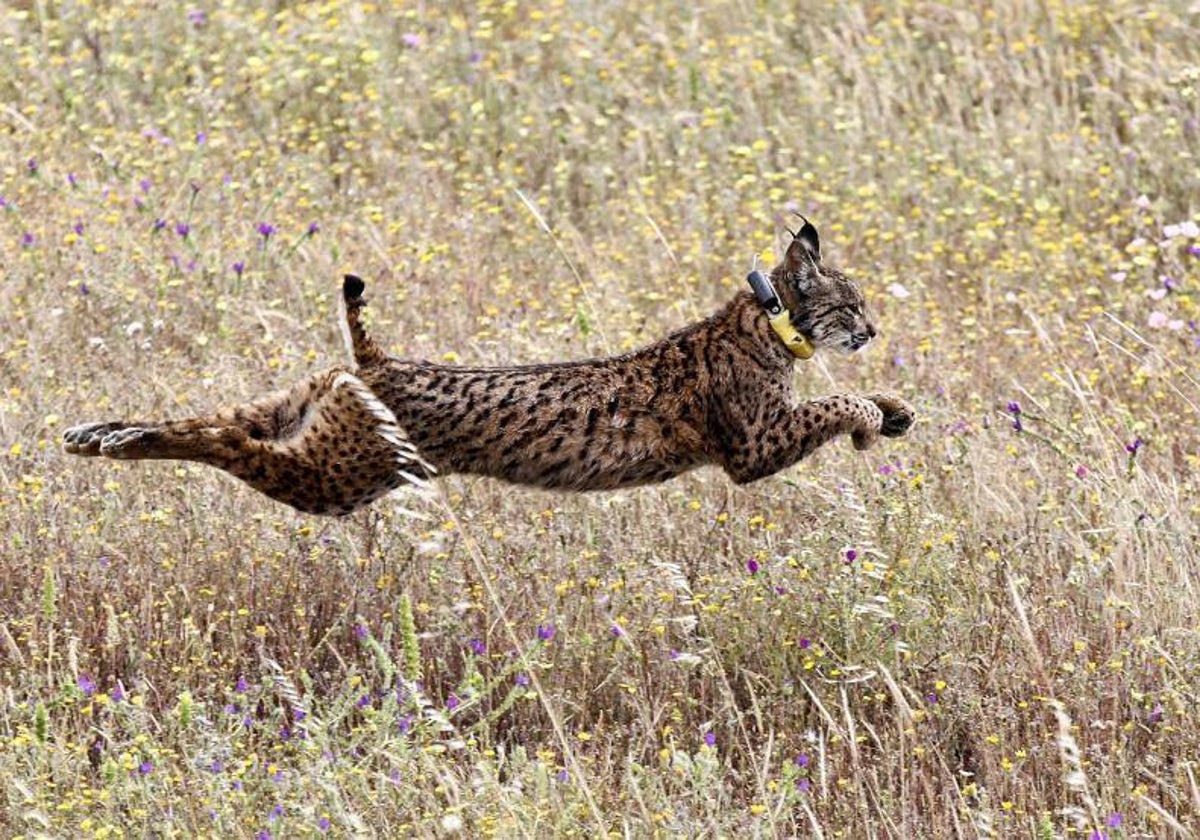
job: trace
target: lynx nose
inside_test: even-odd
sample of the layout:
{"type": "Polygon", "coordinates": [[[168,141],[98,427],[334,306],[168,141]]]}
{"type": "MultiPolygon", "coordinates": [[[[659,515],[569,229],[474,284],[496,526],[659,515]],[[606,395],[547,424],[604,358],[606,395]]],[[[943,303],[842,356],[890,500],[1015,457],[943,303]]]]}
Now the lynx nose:
{"type": "Polygon", "coordinates": [[[856,349],[860,348],[870,341],[876,334],[876,330],[871,324],[867,324],[864,330],[853,333],[851,337],[853,346],[856,349]]]}

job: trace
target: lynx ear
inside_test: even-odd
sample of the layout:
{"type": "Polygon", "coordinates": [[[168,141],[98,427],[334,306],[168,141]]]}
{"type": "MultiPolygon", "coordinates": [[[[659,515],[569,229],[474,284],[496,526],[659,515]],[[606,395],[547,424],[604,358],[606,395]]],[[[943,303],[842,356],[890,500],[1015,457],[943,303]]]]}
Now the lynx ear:
{"type": "Polygon", "coordinates": [[[793,234],[793,239],[786,253],[786,261],[790,269],[797,270],[809,263],[816,265],[820,263],[820,249],[818,232],[814,226],[800,214],[795,213],[804,223],[798,232],[793,234]]]}

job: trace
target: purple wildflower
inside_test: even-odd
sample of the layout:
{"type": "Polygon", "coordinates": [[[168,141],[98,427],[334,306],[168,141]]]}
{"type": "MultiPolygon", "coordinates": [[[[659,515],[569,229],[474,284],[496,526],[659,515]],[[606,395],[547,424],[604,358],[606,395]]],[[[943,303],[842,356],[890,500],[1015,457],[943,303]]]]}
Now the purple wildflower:
{"type": "Polygon", "coordinates": [[[356,708],[364,708],[371,705],[371,698],[369,694],[363,694],[356,702],[356,708]]]}
{"type": "Polygon", "coordinates": [[[76,177],[73,173],[68,173],[67,177],[67,181],[70,187],[77,188],[78,185],[76,177]]]}
{"type": "Polygon", "coordinates": [[[808,649],[812,643],[810,639],[806,637],[802,637],[799,642],[799,647],[802,649],[808,649]]]}
{"type": "Polygon", "coordinates": [[[412,724],[412,720],[410,716],[406,715],[399,719],[397,723],[398,731],[402,734],[407,733],[411,728],[412,724]]]}
{"type": "Polygon", "coordinates": [[[235,692],[240,693],[244,693],[247,691],[248,685],[244,675],[239,675],[235,685],[235,692]]]}
{"type": "Polygon", "coordinates": [[[187,16],[188,21],[196,28],[201,28],[207,21],[207,14],[202,10],[193,9],[188,11],[187,16]]]}
{"type": "Polygon", "coordinates": [[[486,645],[480,640],[476,638],[472,638],[468,644],[472,652],[477,656],[483,656],[486,652],[486,645]]]}
{"type": "Polygon", "coordinates": [[[361,640],[367,638],[369,634],[367,628],[363,625],[357,622],[354,626],[353,631],[355,638],[361,640]]]}
{"type": "Polygon", "coordinates": [[[152,228],[152,233],[157,233],[161,231],[166,228],[167,224],[166,220],[161,218],[157,218],[154,222],[152,228]]]}
{"type": "Polygon", "coordinates": [[[1023,427],[1021,417],[1022,411],[1019,403],[1015,401],[1010,401],[1006,408],[1007,412],[1013,416],[1012,424],[1014,431],[1019,433],[1023,431],[1023,427]]]}
{"type": "Polygon", "coordinates": [[[614,622],[610,627],[610,635],[615,638],[619,638],[625,635],[624,629],[618,624],[614,622]]]}
{"type": "Polygon", "coordinates": [[[855,549],[852,548],[845,551],[845,563],[851,563],[857,559],[857,553],[855,549]]]}
{"type": "Polygon", "coordinates": [[[328,817],[323,816],[318,820],[317,825],[318,829],[323,833],[328,832],[331,826],[331,823],[328,817]]]}
{"type": "Polygon", "coordinates": [[[210,764],[208,768],[211,773],[217,774],[222,772],[224,768],[222,762],[218,759],[214,759],[210,764]]]}
{"type": "Polygon", "coordinates": [[[271,810],[268,815],[268,820],[275,820],[283,816],[283,809],[281,804],[276,804],[271,810]]]}
{"type": "Polygon", "coordinates": [[[797,756],[795,760],[795,764],[799,767],[803,768],[808,766],[810,759],[808,755],[802,753],[797,756]]]}
{"type": "Polygon", "coordinates": [[[272,840],[272,836],[270,831],[266,829],[261,829],[255,836],[255,840],[272,840]]]}
{"type": "Polygon", "coordinates": [[[811,783],[808,778],[798,780],[797,787],[801,792],[806,793],[811,789],[811,783]]]}
{"type": "Polygon", "coordinates": [[[35,175],[38,171],[38,163],[36,159],[31,157],[27,162],[27,169],[30,175],[35,175]]]}
{"type": "MultiPolygon", "coordinates": [[[[205,145],[207,138],[207,134],[203,131],[199,131],[196,136],[195,141],[197,146],[205,145]]],[[[194,186],[194,189],[199,189],[194,186]]]]}
{"type": "Polygon", "coordinates": [[[178,222],[175,226],[175,231],[181,238],[186,239],[188,238],[190,231],[190,225],[185,222],[178,222]]]}
{"type": "Polygon", "coordinates": [[[757,574],[760,569],[760,565],[755,559],[751,558],[746,563],[746,568],[749,574],[753,575],[757,574]]]}
{"type": "Polygon", "coordinates": [[[1200,245],[1196,244],[1190,244],[1187,250],[1190,255],[1200,257],[1200,245]]]}
{"type": "Polygon", "coordinates": [[[293,708],[293,721],[298,722],[302,721],[307,717],[307,713],[303,709],[297,708],[293,708]]]}
{"type": "Polygon", "coordinates": [[[77,235],[82,235],[84,232],[84,226],[82,222],[76,221],[72,226],[72,231],[77,235]]]}
{"type": "Polygon", "coordinates": [[[237,261],[232,264],[231,268],[235,275],[240,278],[244,272],[246,267],[244,261],[237,261]]]}
{"type": "Polygon", "coordinates": [[[705,745],[711,748],[715,747],[716,743],[716,735],[711,730],[704,735],[704,741],[705,745]]]}
{"type": "Polygon", "coordinates": [[[123,684],[118,680],[111,694],[111,699],[115,702],[122,702],[125,696],[124,691],[123,684]]]}
{"type": "Polygon", "coordinates": [[[1135,455],[1142,447],[1144,443],[1143,439],[1139,436],[1125,446],[1125,451],[1131,455],[1135,455]]]}
{"type": "Polygon", "coordinates": [[[1080,479],[1084,479],[1089,473],[1089,468],[1085,465],[1081,464],[1076,467],[1075,471],[1075,475],[1080,479]]]}
{"type": "Polygon", "coordinates": [[[1111,828],[1117,828],[1121,826],[1124,820],[1122,812],[1114,812],[1107,817],[1106,821],[1106,825],[1111,828]]]}
{"type": "Polygon", "coordinates": [[[413,49],[420,48],[422,44],[422,39],[419,34],[412,32],[402,34],[401,39],[402,43],[407,47],[413,49]]]}
{"type": "Polygon", "coordinates": [[[320,224],[314,221],[309,224],[306,231],[306,236],[311,237],[320,231],[320,224]]]}
{"type": "Polygon", "coordinates": [[[144,194],[148,194],[152,186],[152,182],[148,179],[143,178],[139,182],[139,188],[144,194]]]}
{"type": "Polygon", "coordinates": [[[0,209],[8,208],[9,204],[4,195],[0,195],[0,209]]]}
{"type": "Polygon", "coordinates": [[[276,228],[272,225],[266,222],[261,222],[256,226],[256,231],[263,237],[264,241],[268,240],[272,235],[276,233],[276,228]]]}
{"type": "Polygon", "coordinates": [[[33,246],[36,240],[33,234],[27,231],[23,233],[21,240],[21,245],[25,248],[29,248],[33,246]]]}
{"type": "Polygon", "coordinates": [[[468,57],[468,62],[473,65],[478,64],[483,60],[483,55],[481,51],[477,50],[472,50],[468,57]]]}
{"type": "Polygon", "coordinates": [[[515,680],[516,684],[521,687],[525,687],[529,686],[531,681],[529,676],[526,673],[522,672],[516,675],[515,680]]]}
{"type": "Polygon", "coordinates": [[[556,628],[554,624],[550,623],[545,625],[539,624],[537,628],[537,638],[542,641],[549,642],[554,638],[556,632],[556,628]]]}
{"type": "Polygon", "coordinates": [[[138,773],[144,776],[149,774],[154,770],[154,766],[152,762],[148,760],[143,760],[139,765],[137,769],[138,773]]]}
{"type": "Polygon", "coordinates": [[[86,674],[80,674],[77,680],[77,687],[81,690],[85,697],[91,697],[94,693],[96,689],[96,684],[92,678],[86,674]]]}
{"type": "Polygon", "coordinates": [[[451,711],[457,708],[462,703],[456,694],[452,693],[446,698],[446,708],[451,711]]]}

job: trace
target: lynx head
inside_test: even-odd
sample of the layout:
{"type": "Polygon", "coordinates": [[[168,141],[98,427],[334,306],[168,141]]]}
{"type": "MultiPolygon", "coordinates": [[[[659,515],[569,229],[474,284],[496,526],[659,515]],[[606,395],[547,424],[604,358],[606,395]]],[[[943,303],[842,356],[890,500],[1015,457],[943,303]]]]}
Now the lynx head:
{"type": "Polygon", "coordinates": [[[864,298],[858,284],[840,272],[822,264],[817,229],[801,216],[804,225],[793,236],[782,262],[772,271],[771,279],[791,315],[793,326],[816,346],[828,348],[847,354],[857,351],[876,335],[875,327],[867,317],[864,298]]]}

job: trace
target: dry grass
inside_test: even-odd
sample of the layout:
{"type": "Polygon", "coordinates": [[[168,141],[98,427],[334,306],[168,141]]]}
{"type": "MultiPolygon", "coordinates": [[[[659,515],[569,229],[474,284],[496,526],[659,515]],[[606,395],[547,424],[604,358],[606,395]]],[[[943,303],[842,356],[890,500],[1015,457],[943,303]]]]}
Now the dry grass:
{"type": "Polygon", "coordinates": [[[1162,837],[1200,832],[1198,381],[1198,10],[1115,4],[844,4],[798,14],[786,4],[469,4],[442,11],[345,4],[220,3],[200,11],[117,2],[9,5],[0,18],[0,265],[0,431],[0,834],[30,836],[585,835],[891,837],[1162,837]],[[866,354],[800,366],[802,390],[894,388],[919,407],[913,434],[861,456],[840,442],[788,473],[741,490],[713,470],[638,492],[565,497],[450,477],[412,520],[389,501],[346,521],[313,520],[271,503],[217,472],[186,465],[89,462],[63,456],[56,441],[66,423],[118,416],[178,416],[256,393],[343,358],[334,302],[343,269],[368,277],[374,327],[401,354],[486,363],[574,358],[637,346],[725,301],[791,206],[819,224],[830,260],[864,281],[885,335],[866,354]]]}

